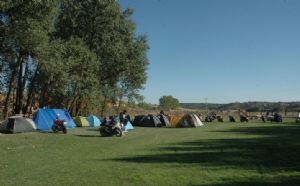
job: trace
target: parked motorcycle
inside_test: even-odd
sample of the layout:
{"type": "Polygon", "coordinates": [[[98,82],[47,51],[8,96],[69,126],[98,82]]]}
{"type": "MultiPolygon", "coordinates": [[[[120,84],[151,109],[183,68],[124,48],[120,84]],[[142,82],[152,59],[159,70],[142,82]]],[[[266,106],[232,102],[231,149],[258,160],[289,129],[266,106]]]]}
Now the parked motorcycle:
{"type": "Polygon", "coordinates": [[[223,118],[224,117],[220,116],[215,117],[217,118],[218,122],[223,122],[223,118]]]}
{"type": "Polygon", "coordinates": [[[273,120],[270,121],[272,122],[283,122],[282,116],[277,113],[275,113],[273,119],[273,120]]]}
{"type": "Polygon", "coordinates": [[[266,122],[265,118],[266,117],[262,115],[261,118],[262,122],[266,122]]]}
{"type": "Polygon", "coordinates": [[[267,120],[267,121],[276,122],[283,122],[283,119],[281,115],[277,113],[272,113],[274,114],[269,114],[266,116],[267,120]]]}
{"type": "Polygon", "coordinates": [[[240,118],[240,122],[248,122],[249,121],[248,117],[241,115],[240,118]]]}
{"type": "Polygon", "coordinates": [[[113,121],[115,120],[111,120],[109,121],[104,121],[102,125],[101,125],[99,129],[100,131],[101,136],[105,137],[114,136],[121,137],[123,134],[122,128],[119,122],[113,121]]]}
{"type": "Polygon", "coordinates": [[[231,122],[235,122],[235,118],[233,116],[229,116],[229,121],[231,122]]]}
{"type": "Polygon", "coordinates": [[[52,127],[53,132],[56,133],[60,131],[62,131],[65,135],[67,132],[67,126],[66,128],[67,122],[64,120],[57,119],[55,120],[54,121],[52,127]]]}

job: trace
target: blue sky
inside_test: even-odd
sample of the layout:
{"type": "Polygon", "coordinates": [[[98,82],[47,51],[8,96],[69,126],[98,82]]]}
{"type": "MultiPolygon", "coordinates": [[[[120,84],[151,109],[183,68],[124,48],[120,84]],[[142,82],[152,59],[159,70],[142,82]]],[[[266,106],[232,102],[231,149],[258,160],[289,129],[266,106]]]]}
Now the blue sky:
{"type": "Polygon", "coordinates": [[[208,102],[219,103],[254,101],[300,101],[300,88],[299,84],[300,70],[300,0],[295,0],[119,0],[123,9],[130,7],[135,10],[133,17],[137,25],[137,34],[147,34],[150,48],[148,55],[149,62],[148,79],[144,89],[140,93],[145,96],[145,101],[157,104],[160,97],[164,95],[171,95],[181,102],[204,102],[204,98],[208,98],[208,102]]]}

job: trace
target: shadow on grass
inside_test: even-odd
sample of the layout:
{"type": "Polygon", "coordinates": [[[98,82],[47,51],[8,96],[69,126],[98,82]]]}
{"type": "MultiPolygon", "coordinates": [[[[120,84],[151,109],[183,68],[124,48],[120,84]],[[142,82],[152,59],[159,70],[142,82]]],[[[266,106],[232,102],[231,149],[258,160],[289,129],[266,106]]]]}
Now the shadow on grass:
{"type": "MultiPolygon", "coordinates": [[[[267,173],[287,171],[295,171],[300,175],[300,126],[295,125],[277,126],[250,127],[237,128],[223,132],[228,132],[228,138],[231,134],[241,133],[240,138],[236,138],[199,140],[168,145],[157,149],[157,154],[120,158],[112,160],[116,161],[120,161],[138,163],[175,163],[199,165],[208,167],[229,168],[233,168],[243,170],[255,170],[261,173],[267,173]]],[[[284,185],[281,183],[287,183],[287,185],[300,185],[300,178],[291,176],[289,178],[285,177],[269,183],[264,180],[254,180],[247,182],[238,182],[230,181],[230,183],[220,184],[220,186],[239,185],[284,185]]]]}
{"type": "Polygon", "coordinates": [[[102,137],[99,135],[81,135],[77,134],[74,136],[83,137],[102,137]]]}
{"type": "MultiPolygon", "coordinates": [[[[206,186],[299,186],[300,182],[300,177],[296,176],[290,176],[288,177],[280,177],[275,180],[261,180],[241,181],[236,181],[238,182],[232,181],[228,183],[226,183],[210,184],[206,186]]],[[[189,185],[192,186],[197,186],[195,185],[189,185]]]]}
{"type": "Polygon", "coordinates": [[[55,132],[52,131],[45,131],[38,130],[36,131],[42,134],[53,133],[55,132]]]}
{"type": "Polygon", "coordinates": [[[99,126],[98,128],[94,127],[96,128],[86,128],[83,130],[90,131],[99,131],[99,126]]]}

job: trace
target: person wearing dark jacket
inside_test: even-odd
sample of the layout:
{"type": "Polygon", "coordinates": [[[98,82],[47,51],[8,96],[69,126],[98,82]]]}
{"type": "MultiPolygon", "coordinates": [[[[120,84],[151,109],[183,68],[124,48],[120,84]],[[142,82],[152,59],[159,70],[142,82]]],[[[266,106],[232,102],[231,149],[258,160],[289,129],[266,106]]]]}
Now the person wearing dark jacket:
{"type": "Polygon", "coordinates": [[[125,127],[128,121],[128,120],[126,116],[127,111],[125,110],[123,110],[119,115],[120,125],[121,123],[122,128],[125,127]]]}

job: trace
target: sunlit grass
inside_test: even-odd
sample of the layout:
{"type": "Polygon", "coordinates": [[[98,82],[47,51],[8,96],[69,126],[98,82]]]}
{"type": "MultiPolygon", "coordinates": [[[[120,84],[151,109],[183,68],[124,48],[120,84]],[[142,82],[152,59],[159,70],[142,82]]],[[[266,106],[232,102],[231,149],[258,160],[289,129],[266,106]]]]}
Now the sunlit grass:
{"type": "Polygon", "coordinates": [[[292,123],[285,123],[281,124],[252,122],[248,123],[224,123],[208,123],[204,127],[180,129],[158,128],[138,128],[127,133],[121,138],[114,137],[100,138],[98,130],[90,128],[80,128],[69,130],[69,134],[32,133],[5,135],[0,135],[0,185],[229,185],[300,185],[300,125],[292,123]]]}

